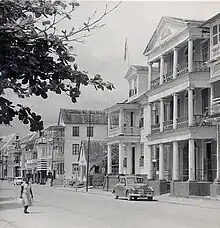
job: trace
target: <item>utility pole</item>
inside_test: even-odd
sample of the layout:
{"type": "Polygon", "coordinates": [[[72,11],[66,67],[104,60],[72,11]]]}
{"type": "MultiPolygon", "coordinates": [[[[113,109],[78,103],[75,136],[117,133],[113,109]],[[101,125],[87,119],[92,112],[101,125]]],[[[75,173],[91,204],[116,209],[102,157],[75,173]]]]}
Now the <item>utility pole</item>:
{"type": "Polygon", "coordinates": [[[91,131],[91,111],[89,111],[89,116],[88,129],[89,127],[88,132],[88,145],[87,160],[87,166],[86,181],[86,192],[88,192],[89,178],[89,167],[90,151],[90,147],[91,131]]]}
{"type": "Polygon", "coordinates": [[[2,158],[1,162],[2,166],[2,181],[4,178],[4,159],[3,150],[2,152],[2,158]]]}
{"type": "Polygon", "coordinates": [[[53,167],[54,153],[54,134],[53,132],[52,146],[52,152],[51,165],[51,173],[52,173],[51,177],[51,181],[50,185],[52,188],[53,184],[53,179],[54,175],[53,171],[53,167]]]}

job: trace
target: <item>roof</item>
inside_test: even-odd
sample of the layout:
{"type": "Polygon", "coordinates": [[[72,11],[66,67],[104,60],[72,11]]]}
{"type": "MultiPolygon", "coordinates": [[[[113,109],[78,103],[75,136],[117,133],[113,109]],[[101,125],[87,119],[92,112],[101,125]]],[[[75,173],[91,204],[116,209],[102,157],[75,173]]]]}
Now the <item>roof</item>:
{"type": "Polygon", "coordinates": [[[15,140],[16,135],[19,135],[16,133],[12,133],[14,134],[11,134],[7,136],[2,136],[0,137],[1,139],[1,145],[0,143],[1,148],[0,149],[2,150],[6,148],[8,144],[9,146],[10,142],[11,144],[13,140],[15,140]]]}
{"type": "Polygon", "coordinates": [[[82,110],[64,109],[60,109],[58,124],[59,125],[61,121],[61,119],[64,124],[84,124],[88,122],[89,120],[89,113],[91,113],[91,120],[92,124],[107,125],[107,113],[106,115],[105,111],[99,110],[82,110]]]}
{"type": "MultiPolygon", "coordinates": [[[[102,154],[104,154],[107,148],[107,146],[106,142],[102,141],[91,140],[90,143],[89,160],[91,162],[96,162],[101,158],[102,154]]],[[[82,150],[84,151],[85,159],[87,162],[88,152],[88,140],[82,140],[81,143],[80,151],[78,159],[79,162],[80,158],[80,157],[82,150]]]]}
{"type": "Polygon", "coordinates": [[[202,25],[200,24],[204,23],[204,19],[203,21],[201,20],[188,19],[182,18],[171,17],[167,16],[163,16],[157,26],[150,40],[147,45],[147,46],[144,50],[143,54],[145,55],[145,54],[148,50],[151,44],[152,43],[155,36],[158,30],[158,27],[163,23],[161,22],[167,19],[168,20],[175,21],[180,23],[191,24],[202,25]]]}
{"type": "Polygon", "coordinates": [[[135,65],[131,65],[139,71],[148,71],[148,67],[147,66],[135,65]]]}
{"type": "Polygon", "coordinates": [[[220,13],[217,14],[205,21],[204,22],[200,27],[203,27],[211,23],[219,18],[220,18],[220,13]]]}
{"type": "Polygon", "coordinates": [[[38,136],[38,132],[33,132],[29,133],[29,134],[25,136],[20,139],[20,144],[26,144],[30,142],[33,142],[37,137],[38,139],[39,134],[38,136]]]}
{"type": "Polygon", "coordinates": [[[179,18],[166,16],[164,18],[175,20],[181,22],[189,23],[194,24],[192,23],[198,24],[199,22],[199,24],[204,22],[204,20],[197,20],[193,19],[179,18]]]}

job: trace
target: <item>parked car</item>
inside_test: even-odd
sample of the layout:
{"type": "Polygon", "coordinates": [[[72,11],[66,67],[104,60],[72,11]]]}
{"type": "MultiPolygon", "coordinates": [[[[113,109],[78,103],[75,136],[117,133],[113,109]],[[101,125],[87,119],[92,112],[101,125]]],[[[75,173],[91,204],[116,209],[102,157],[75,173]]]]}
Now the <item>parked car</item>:
{"type": "Polygon", "coordinates": [[[153,201],[154,192],[153,188],[149,186],[149,182],[142,177],[136,176],[120,176],[119,178],[119,182],[115,185],[112,192],[117,200],[120,197],[125,197],[129,200],[133,200],[132,199],[136,200],[139,198],[145,198],[151,201],[152,199],[153,201]]]}
{"type": "Polygon", "coordinates": [[[22,177],[15,177],[13,183],[15,185],[20,185],[24,182],[23,181],[22,177]]]}

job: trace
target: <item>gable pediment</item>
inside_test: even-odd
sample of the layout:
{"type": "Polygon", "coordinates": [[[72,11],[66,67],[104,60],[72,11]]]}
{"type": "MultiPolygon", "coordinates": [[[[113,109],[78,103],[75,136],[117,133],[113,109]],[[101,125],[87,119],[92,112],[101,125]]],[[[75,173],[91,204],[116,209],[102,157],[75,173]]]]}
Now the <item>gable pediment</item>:
{"type": "Polygon", "coordinates": [[[137,73],[137,70],[132,66],[130,66],[125,76],[125,78],[128,78],[137,73]]]}
{"type": "Polygon", "coordinates": [[[167,17],[163,17],[159,23],[145,50],[145,53],[150,51],[158,47],[159,47],[170,40],[171,39],[176,36],[187,28],[187,23],[183,20],[178,20],[171,18],[167,17]]]}

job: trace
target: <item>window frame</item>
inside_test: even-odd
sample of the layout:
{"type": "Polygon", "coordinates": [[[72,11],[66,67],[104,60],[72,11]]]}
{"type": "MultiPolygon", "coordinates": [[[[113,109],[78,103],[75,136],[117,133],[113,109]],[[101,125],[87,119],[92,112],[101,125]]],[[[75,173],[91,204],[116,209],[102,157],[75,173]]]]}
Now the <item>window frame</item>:
{"type": "Polygon", "coordinates": [[[79,164],[77,163],[72,163],[72,175],[78,174],[79,172],[79,164]],[[74,167],[74,165],[76,169],[77,169],[75,173],[74,169],[75,171],[74,167]]]}
{"type": "Polygon", "coordinates": [[[79,155],[80,151],[80,145],[75,143],[73,144],[72,145],[72,155],[74,156],[79,155]],[[76,150],[76,147],[74,146],[78,146],[78,152],[74,152],[74,147],[76,150]]]}
{"type": "Polygon", "coordinates": [[[212,27],[211,36],[212,41],[212,45],[213,47],[219,44],[220,42],[220,25],[218,22],[216,25],[215,23],[212,27]],[[214,38],[217,38],[217,41],[214,45],[214,38]],[[214,33],[214,28],[216,27],[217,28],[216,31],[216,33],[214,33]]]}
{"type": "Polygon", "coordinates": [[[72,129],[72,136],[75,137],[79,137],[80,133],[79,135],[79,126],[73,126],[72,129]],[[74,134],[75,130],[74,132],[74,129],[78,129],[76,130],[77,134],[74,134]],[[78,131],[78,132],[77,133],[77,131],[78,131]]]}

